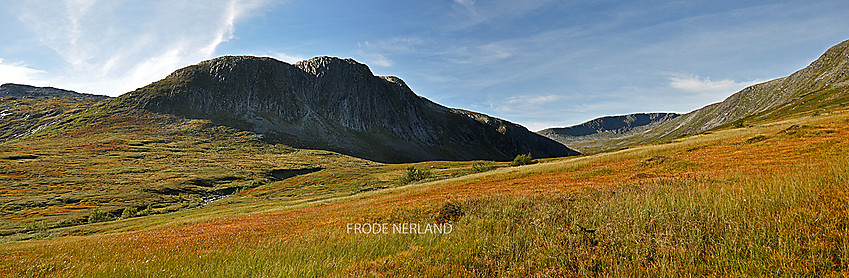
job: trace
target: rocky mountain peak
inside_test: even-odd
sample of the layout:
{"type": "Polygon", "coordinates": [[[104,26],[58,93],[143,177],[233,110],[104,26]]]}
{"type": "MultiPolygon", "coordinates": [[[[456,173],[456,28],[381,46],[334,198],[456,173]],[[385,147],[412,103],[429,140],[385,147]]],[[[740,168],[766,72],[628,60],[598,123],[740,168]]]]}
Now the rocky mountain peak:
{"type": "Polygon", "coordinates": [[[323,56],[301,61],[292,65],[270,58],[243,56],[225,56],[183,68],[164,79],[125,95],[119,101],[134,107],[191,118],[206,118],[218,123],[261,134],[265,140],[283,143],[293,147],[331,150],[381,162],[404,162],[430,160],[509,160],[519,154],[531,153],[535,157],[552,157],[580,154],[563,145],[528,131],[519,125],[480,115],[472,117],[437,104],[415,94],[400,78],[392,76],[375,77],[367,66],[354,60],[323,56]]]}
{"type": "Polygon", "coordinates": [[[308,73],[318,77],[326,75],[343,75],[348,76],[352,74],[366,76],[371,76],[373,75],[368,66],[349,58],[345,59],[336,57],[325,56],[322,56],[300,61],[293,65],[308,73]]]}

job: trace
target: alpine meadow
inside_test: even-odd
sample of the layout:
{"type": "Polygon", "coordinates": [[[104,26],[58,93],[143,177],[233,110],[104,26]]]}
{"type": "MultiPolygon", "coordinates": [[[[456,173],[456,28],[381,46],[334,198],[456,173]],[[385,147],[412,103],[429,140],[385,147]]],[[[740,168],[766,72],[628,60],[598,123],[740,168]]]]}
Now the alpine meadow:
{"type": "MultiPolygon", "coordinates": [[[[208,55],[176,67],[135,89],[105,96],[78,89],[98,83],[83,72],[53,79],[60,69],[37,71],[32,83],[10,82],[0,86],[0,277],[756,277],[849,277],[849,40],[820,46],[819,56],[775,79],[751,79],[749,83],[693,76],[695,81],[681,84],[681,76],[661,73],[677,92],[639,96],[571,98],[566,89],[531,98],[528,94],[544,89],[536,69],[522,66],[521,59],[559,44],[548,40],[519,57],[519,45],[538,43],[543,37],[525,36],[520,44],[490,43],[477,35],[455,40],[456,47],[440,48],[436,40],[470,32],[536,32],[561,41],[558,33],[545,28],[583,18],[544,0],[508,9],[482,1],[457,1],[397,12],[413,20],[441,15],[452,25],[417,31],[404,19],[345,27],[344,23],[389,15],[348,6],[348,14],[328,8],[329,22],[300,21],[292,12],[281,13],[289,29],[342,28],[351,34],[326,33],[328,37],[358,36],[356,60],[329,50],[308,59],[258,54],[244,45],[258,32],[280,18],[264,1],[230,1],[224,27],[193,25],[190,33],[200,35],[208,28],[219,28],[208,55]],[[535,132],[520,124],[522,117],[557,118],[570,109],[561,100],[584,108],[610,104],[637,107],[617,115],[580,112],[597,118],[570,126],[554,119],[535,132]],[[672,105],[697,84],[702,95],[719,87],[735,88],[716,103],[688,101],[698,109],[687,111],[672,105]],[[499,74],[481,60],[446,61],[454,50],[500,61],[515,72],[499,74]],[[377,41],[380,34],[397,28],[418,36],[392,40],[393,46],[377,41]],[[401,56],[434,55],[403,66],[401,56]],[[462,93],[432,94],[447,83],[462,93]],[[662,110],[640,111],[643,97],[662,110]],[[453,78],[434,77],[432,64],[453,78]],[[492,86],[472,74],[485,71],[492,86]],[[473,40],[487,47],[465,48],[473,40]],[[381,75],[399,67],[399,76],[381,75]],[[447,107],[466,102],[478,103],[467,107],[447,107]],[[434,43],[422,38],[434,34],[434,43]]],[[[629,61],[654,59],[649,47],[609,55],[624,64],[574,64],[533,62],[538,66],[585,68],[594,75],[562,70],[592,81],[600,68],[612,76],[632,66],[629,61]]],[[[741,7],[629,30],[642,35],[681,25],[694,30],[703,17],[737,20],[741,7]]],[[[90,3],[80,6],[68,1],[62,11],[94,13],[108,8],[117,16],[126,3],[90,3]]],[[[140,44],[113,58],[98,79],[124,67],[120,61],[149,45],[140,44]]],[[[732,45],[740,38],[713,33],[687,43],[732,45]]],[[[110,49],[74,39],[68,48],[43,57],[70,55],[87,45],[106,55],[110,49]]],[[[287,51],[303,51],[333,42],[324,37],[287,45],[287,51]]],[[[37,65],[0,61],[0,75],[14,76],[13,71],[37,65]]],[[[86,19],[80,17],[66,33],[86,39],[86,19]]],[[[115,22],[103,31],[104,41],[127,32],[115,22]]],[[[290,1],[280,6],[312,12],[303,1],[290,1]]],[[[568,32],[575,41],[593,32],[576,27],[568,32]]],[[[85,70],[92,57],[63,65],[85,70]]],[[[22,52],[27,47],[0,48],[0,56],[22,52]]],[[[592,55],[594,46],[561,55],[592,55]]],[[[59,43],[62,35],[26,41],[59,43]]],[[[639,8],[617,2],[607,4],[638,13],[639,8]]],[[[34,33],[53,21],[47,18],[30,29],[34,33]]],[[[586,14],[607,7],[585,3],[586,14]]],[[[164,44],[170,32],[150,37],[164,44]]],[[[277,29],[280,37],[304,33],[277,29]]],[[[635,45],[612,39],[623,50],[635,45]]],[[[629,20],[631,13],[622,12],[617,19],[629,20]]],[[[187,34],[178,45],[192,45],[187,34]]],[[[186,11],[184,21],[199,20],[186,11]]],[[[136,12],[163,12],[147,7],[136,12]]]]}

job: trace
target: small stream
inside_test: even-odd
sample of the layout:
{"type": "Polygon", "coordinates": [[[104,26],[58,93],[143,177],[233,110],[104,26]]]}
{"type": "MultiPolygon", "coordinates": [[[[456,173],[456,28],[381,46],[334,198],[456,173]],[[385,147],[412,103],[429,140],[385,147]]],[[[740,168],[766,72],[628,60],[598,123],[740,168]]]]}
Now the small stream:
{"type": "Polygon", "coordinates": [[[212,197],[202,200],[199,204],[200,207],[207,205],[216,201],[218,201],[228,197],[232,195],[223,195],[221,196],[216,196],[212,197]]]}

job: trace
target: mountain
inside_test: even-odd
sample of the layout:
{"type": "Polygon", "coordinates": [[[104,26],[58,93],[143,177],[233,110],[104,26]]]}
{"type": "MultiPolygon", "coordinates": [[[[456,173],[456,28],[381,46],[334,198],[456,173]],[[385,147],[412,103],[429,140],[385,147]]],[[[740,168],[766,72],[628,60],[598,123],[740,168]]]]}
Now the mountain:
{"type": "Polygon", "coordinates": [[[8,83],[6,84],[0,85],[0,97],[29,98],[49,98],[62,97],[85,98],[89,98],[98,101],[108,99],[110,98],[106,96],[80,93],[68,90],[54,88],[52,87],[40,87],[18,84],[8,83]]]}
{"type": "Polygon", "coordinates": [[[644,132],[665,122],[674,119],[681,115],[674,113],[637,113],[628,115],[614,116],[608,116],[594,119],[578,125],[562,128],[550,128],[539,131],[537,133],[559,142],[563,144],[577,149],[583,152],[593,150],[592,143],[596,142],[601,138],[606,138],[644,132]]]}
{"type": "Polygon", "coordinates": [[[110,97],[86,94],[49,87],[38,87],[16,84],[3,84],[0,88],[0,142],[18,138],[31,134],[70,116],[85,110],[110,97]]]}
{"type": "Polygon", "coordinates": [[[319,57],[299,62],[293,65],[270,58],[243,56],[225,56],[180,69],[161,80],[117,98],[109,105],[119,107],[132,107],[189,118],[208,119],[218,124],[258,133],[267,141],[281,143],[298,148],[330,150],[380,162],[408,162],[434,160],[509,160],[520,154],[529,153],[538,158],[578,155],[578,152],[508,121],[469,111],[444,107],[415,94],[400,78],[389,76],[374,76],[367,66],[350,59],[319,57]]]}
{"type": "MultiPolygon", "coordinates": [[[[808,66],[786,77],[776,79],[748,87],[730,96],[721,102],[709,105],[686,114],[659,123],[641,131],[621,133],[611,132],[602,132],[584,136],[579,143],[570,145],[586,153],[592,153],[652,142],[666,140],[707,131],[715,128],[732,127],[743,127],[754,123],[782,119],[792,115],[824,113],[838,108],[846,107],[849,102],[849,39],[832,47],[808,66]]],[[[544,134],[557,141],[559,137],[553,132],[549,131],[544,134]]],[[[567,144],[575,142],[565,141],[567,144]]]]}

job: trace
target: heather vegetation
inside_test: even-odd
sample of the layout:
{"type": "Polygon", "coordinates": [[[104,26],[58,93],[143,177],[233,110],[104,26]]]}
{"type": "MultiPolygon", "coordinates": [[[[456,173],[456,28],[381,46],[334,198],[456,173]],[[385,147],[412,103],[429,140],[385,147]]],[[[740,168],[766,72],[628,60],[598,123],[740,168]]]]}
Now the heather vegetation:
{"type": "MultiPolygon", "coordinates": [[[[56,238],[45,241],[25,241],[0,245],[9,255],[2,265],[2,271],[20,276],[60,275],[106,277],[117,275],[153,276],[166,273],[188,276],[408,276],[555,276],[839,276],[847,274],[849,258],[849,195],[849,157],[845,157],[849,133],[849,114],[845,111],[745,128],[718,131],[613,153],[578,158],[547,160],[529,166],[496,168],[470,176],[477,163],[432,162],[413,165],[391,165],[393,170],[373,172],[390,183],[430,168],[435,180],[304,202],[257,199],[288,188],[285,182],[304,183],[323,173],[325,182],[339,182],[331,176],[352,178],[364,172],[325,170],[277,182],[275,187],[258,188],[207,206],[183,211],[82,225],[96,234],[77,239],[56,238]],[[357,235],[344,232],[348,222],[378,222],[453,223],[451,234],[420,234],[357,235]],[[82,259],[69,266],[61,260],[72,255],[82,259]]],[[[57,229],[36,221],[28,228],[34,233],[50,233],[57,229]]]]}

